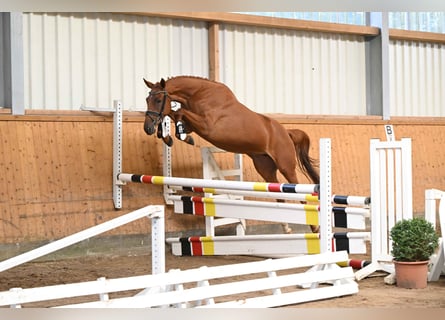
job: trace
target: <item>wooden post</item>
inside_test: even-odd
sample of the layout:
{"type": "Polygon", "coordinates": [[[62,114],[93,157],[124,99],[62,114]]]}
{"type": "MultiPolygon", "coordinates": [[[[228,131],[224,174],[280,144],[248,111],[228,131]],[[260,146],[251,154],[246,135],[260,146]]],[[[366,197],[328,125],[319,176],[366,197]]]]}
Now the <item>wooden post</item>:
{"type": "Polygon", "coordinates": [[[219,81],[220,76],[219,55],[219,23],[209,23],[209,39],[208,37],[209,43],[209,78],[215,81],[219,81]]]}

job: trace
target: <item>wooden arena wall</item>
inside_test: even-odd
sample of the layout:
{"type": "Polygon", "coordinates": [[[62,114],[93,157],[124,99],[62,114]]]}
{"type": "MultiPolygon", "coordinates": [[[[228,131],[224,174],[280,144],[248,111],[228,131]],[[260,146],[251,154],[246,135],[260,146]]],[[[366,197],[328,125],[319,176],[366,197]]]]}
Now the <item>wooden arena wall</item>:
{"type": "MultiPolygon", "coordinates": [[[[57,239],[150,204],[163,204],[162,188],[158,186],[129,184],[123,188],[123,209],[115,211],[112,199],[112,115],[83,112],[48,114],[34,114],[30,111],[24,116],[0,115],[0,167],[3,173],[0,188],[0,245],[57,239]]],[[[312,140],[311,155],[318,159],[318,140],[323,137],[330,137],[332,142],[333,192],[340,194],[369,195],[369,140],[373,138],[386,139],[383,127],[387,122],[372,117],[358,118],[338,118],[294,117],[274,115],[286,128],[298,128],[307,132],[312,140]]],[[[396,138],[412,137],[413,165],[413,205],[415,213],[422,213],[424,209],[424,190],[428,188],[445,189],[445,121],[441,119],[405,119],[392,119],[390,123],[394,125],[396,138]]],[[[123,144],[123,172],[162,175],[162,143],[153,136],[147,136],[142,129],[142,113],[124,113],[123,144]]],[[[176,140],[173,149],[173,176],[202,178],[202,166],[200,147],[207,146],[207,142],[195,136],[196,146],[190,146],[176,140]]],[[[166,231],[180,234],[188,230],[204,230],[204,221],[199,218],[175,215],[167,208],[166,231]]],[[[118,235],[130,235],[150,233],[150,223],[147,218],[118,229],[109,234],[118,235]]],[[[248,158],[244,157],[244,180],[260,180],[248,158]]],[[[228,167],[233,158],[230,154],[221,158],[222,167],[228,167]]]]}

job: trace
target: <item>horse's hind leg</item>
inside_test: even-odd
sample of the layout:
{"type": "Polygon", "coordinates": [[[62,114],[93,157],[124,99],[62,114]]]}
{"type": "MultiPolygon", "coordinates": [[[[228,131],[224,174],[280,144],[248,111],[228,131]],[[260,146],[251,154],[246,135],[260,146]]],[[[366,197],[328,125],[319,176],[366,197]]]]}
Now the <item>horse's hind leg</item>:
{"type": "MultiPolygon", "coordinates": [[[[249,155],[253,161],[254,166],[256,170],[262,177],[266,182],[278,182],[277,175],[277,168],[273,159],[269,156],[265,154],[256,154],[254,155],[249,155]]],[[[281,223],[284,233],[291,233],[292,229],[289,227],[288,223],[281,223]]],[[[281,199],[277,199],[277,202],[285,202],[281,199]]]]}
{"type": "MultiPolygon", "coordinates": [[[[283,175],[289,183],[299,184],[298,179],[295,171],[297,164],[296,155],[293,146],[285,150],[281,148],[282,153],[277,157],[278,161],[277,162],[277,168],[283,175]]],[[[310,225],[311,231],[314,233],[318,233],[320,229],[318,225],[310,225]]]]}

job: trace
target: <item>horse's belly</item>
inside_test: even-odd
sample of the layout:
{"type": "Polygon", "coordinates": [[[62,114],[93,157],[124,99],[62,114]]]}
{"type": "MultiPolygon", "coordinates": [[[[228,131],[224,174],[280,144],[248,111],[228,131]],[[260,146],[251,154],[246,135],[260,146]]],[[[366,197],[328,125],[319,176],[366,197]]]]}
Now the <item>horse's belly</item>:
{"type": "Polygon", "coordinates": [[[214,145],[224,150],[236,153],[269,153],[269,149],[290,144],[292,143],[286,130],[279,124],[270,119],[255,113],[251,113],[250,109],[248,114],[238,113],[236,117],[232,117],[229,122],[227,118],[220,118],[214,121],[213,126],[207,128],[207,130],[194,130],[197,134],[214,145]]]}
{"type": "Polygon", "coordinates": [[[238,139],[206,139],[215,146],[224,150],[235,153],[264,153],[266,148],[265,144],[254,140],[255,139],[244,139],[240,138],[238,139]]]}

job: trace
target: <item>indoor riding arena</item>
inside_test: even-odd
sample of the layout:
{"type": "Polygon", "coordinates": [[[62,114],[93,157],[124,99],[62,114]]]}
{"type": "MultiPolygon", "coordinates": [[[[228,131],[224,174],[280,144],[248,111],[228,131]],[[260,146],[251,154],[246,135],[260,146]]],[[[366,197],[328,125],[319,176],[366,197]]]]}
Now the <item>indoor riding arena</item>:
{"type": "Polygon", "coordinates": [[[337,21],[326,21],[303,15],[274,15],[213,12],[175,13],[52,13],[0,12],[0,165],[3,175],[0,191],[0,305],[4,307],[184,307],[399,308],[445,308],[445,251],[442,239],[445,222],[445,13],[435,13],[439,28],[426,31],[393,24],[399,13],[366,12],[345,14],[337,21]],[[397,285],[391,251],[390,228],[400,220],[422,217],[432,224],[439,240],[429,263],[427,288],[407,290],[397,285]],[[297,160],[305,136],[310,143],[307,148],[320,179],[308,178],[296,163],[282,159],[281,154],[290,152],[297,160]],[[266,164],[278,172],[277,181],[263,179],[266,164]],[[300,134],[298,142],[287,145],[291,132],[300,134]],[[269,125],[286,133],[278,139],[269,125]],[[184,83],[173,84],[176,78],[184,78],[184,83]],[[151,133],[146,124],[156,122],[151,133]],[[285,179],[296,171],[297,179],[285,179]]]}

